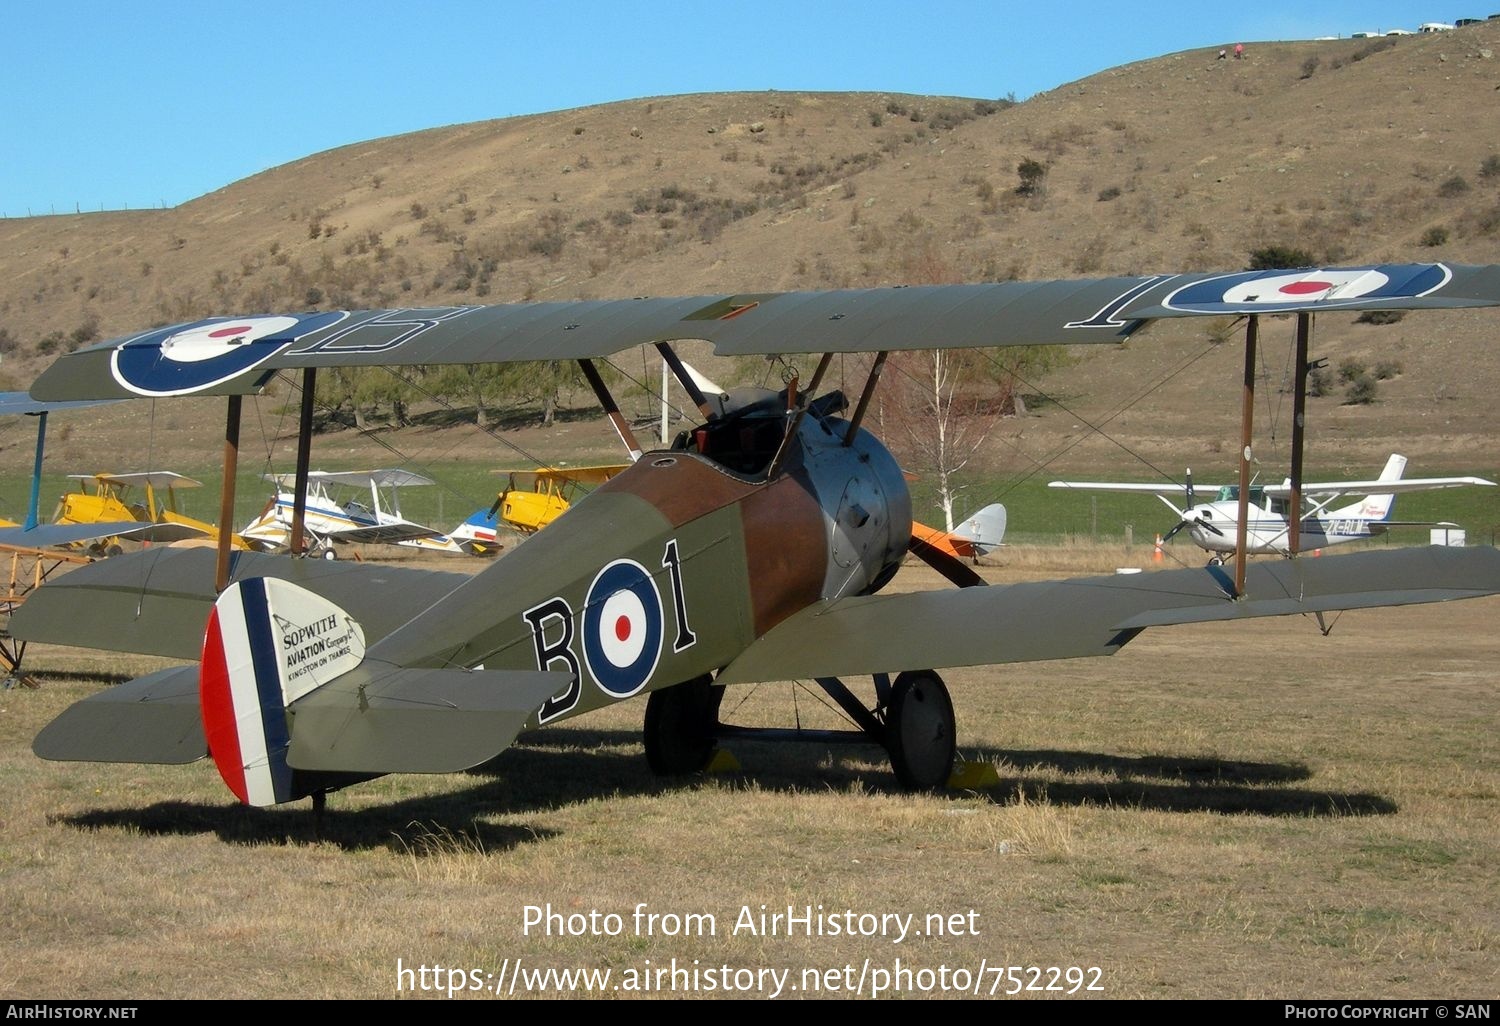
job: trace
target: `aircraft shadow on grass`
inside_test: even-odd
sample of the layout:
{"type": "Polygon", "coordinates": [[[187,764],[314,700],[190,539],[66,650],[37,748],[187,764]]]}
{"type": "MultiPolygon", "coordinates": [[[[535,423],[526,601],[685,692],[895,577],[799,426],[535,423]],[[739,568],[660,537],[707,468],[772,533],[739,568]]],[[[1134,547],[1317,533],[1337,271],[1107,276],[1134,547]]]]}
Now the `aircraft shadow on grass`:
{"type": "MultiPolygon", "coordinates": [[[[640,734],[622,730],[558,729],[527,734],[510,751],[468,773],[484,782],[458,792],[427,794],[384,805],[341,811],[336,796],[318,821],[304,806],[267,810],[228,804],[161,802],[142,808],[100,809],[57,817],[53,821],[82,829],[123,828],[156,835],[216,834],[223,841],[242,844],[333,843],[349,851],[385,847],[422,857],[454,852],[499,853],[560,835],[558,829],[483,821],[485,815],[542,812],[570,804],[609,798],[656,795],[694,788],[699,778],[662,779],[652,774],[639,754],[640,734]]],[[[964,753],[969,762],[992,762],[1001,769],[998,782],[981,789],[944,792],[957,800],[983,793],[1002,806],[1024,796],[1027,801],[1161,811],[1297,817],[1394,814],[1399,806],[1381,795],[1272,785],[1310,779],[1312,771],[1299,763],[1263,763],[1190,756],[1126,756],[1067,750],[970,749],[964,753]],[[1114,780],[1080,782],[1045,780],[1033,775],[1050,771],[1107,774],[1114,780]]],[[[807,747],[759,741],[736,741],[733,747],[752,767],[748,775],[761,789],[788,793],[859,787],[874,794],[905,793],[889,774],[856,758],[811,758],[807,747]]],[[[862,746],[831,746],[844,754],[859,753],[862,746]]]]}
{"type": "Polygon", "coordinates": [[[351,810],[329,808],[316,818],[305,805],[272,812],[241,805],[181,801],[159,802],[143,808],[100,809],[53,817],[55,823],[86,830],[113,828],[132,830],[149,836],[216,834],[222,842],[247,845],[332,843],[347,851],[387,848],[422,858],[448,853],[494,854],[510,851],[525,843],[549,839],[559,832],[539,826],[487,823],[479,817],[497,809],[492,798],[501,790],[491,784],[444,795],[425,795],[384,806],[351,810]]]}
{"type": "Polygon", "coordinates": [[[1311,779],[1312,771],[1302,763],[1265,763],[1192,756],[1154,756],[1132,757],[1080,751],[980,749],[965,754],[973,761],[992,762],[999,766],[1000,782],[984,790],[999,800],[1009,801],[1020,795],[1033,802],[1074,805],[1096,805],[1164,811],[1298,817],[1311,816],[1391,815],[1400,807],[1386,796],[1365,792],[1343,792],[1284,786],[1291,782],[1311,779]],[[1114,777],[1110,780],[1081,782],[1040,780],[1026,773],[1047,771],[1100,773],[1114,777]]]}

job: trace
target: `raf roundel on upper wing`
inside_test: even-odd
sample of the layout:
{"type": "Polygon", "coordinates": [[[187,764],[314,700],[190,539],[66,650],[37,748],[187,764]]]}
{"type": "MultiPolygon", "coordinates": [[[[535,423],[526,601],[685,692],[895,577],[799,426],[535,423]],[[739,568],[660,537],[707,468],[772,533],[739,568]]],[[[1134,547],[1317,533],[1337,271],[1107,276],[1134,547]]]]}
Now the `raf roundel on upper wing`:
{"type": "Polygon", "coordinates": [[[331,325],[348,316],[342,311],[300,315],[221,318],[160,329],[131,340],[112,353],[111,370],[118,383],[127,389],[142,396],[161,397],[188,394],[210,388],[256,368],[301,338],[331,325]]]}
{"type": "Polygon", "coordinates": [[[1346,301],[1366,303],[1373,299],[1413,299],[1435,292],[1451,279],[1451,271],[1442,264],[1388,265],[1331,270],[1317,269],[1289,272],[1251,271],[1208,278],[1183,286],[1166,297],[1161,305],[1169,310],[1197,313],[1269,313],[1335,307],[1346,301]]]}
{"type": "Polygon", "coordinates": [[[616,698],[625,698],[635,694],[646,684],[655,670],[660,654],[663,635],[663,610],[660,595],[650,574],[642,565],[632,560],[622,559],[607,565],[595,579],[588,592],[583,618],[583,650],[589,671],[602,690],[616,698]]]}

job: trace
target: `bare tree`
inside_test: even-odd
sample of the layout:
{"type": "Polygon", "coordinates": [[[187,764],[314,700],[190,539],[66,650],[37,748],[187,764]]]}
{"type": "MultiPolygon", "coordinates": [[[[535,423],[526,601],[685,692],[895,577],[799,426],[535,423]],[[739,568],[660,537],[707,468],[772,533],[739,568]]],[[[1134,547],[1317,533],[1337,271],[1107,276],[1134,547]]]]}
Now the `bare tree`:
{"type": "MultiPolygon", "coordinates": [[[[1003,416],[1020,413],[1017,380],[1030,366],[1046,364],[1051,347],[1016,347],[1003,349],[907,351],[891,355],[882,382],[882,396],[879,415],[884,427],[895,429],[885,436],[895,443],[906,469],[934,479],[947,530],[953,530],[955,500],[965,487],[962,474],[1003,416]]],[[[944,252],[930,234],[912,240],[903,252],[900,271],[910,284],[946,284],[960,280],[944,252]]]]}
{"type": "Polygon", "coordinates": [[[933,475],[947,530],[953,530],[955,499],[964,488],[960,476],[1000,419],[999,404],[994,398],[974,394],[965,386],[990,384],[989,377],[977,368],[976,354],[970,351],[934,350],[893,355],[884,379],[889,383],[882,416],[899,428],[911,464],[908,469],[933,475]]]}

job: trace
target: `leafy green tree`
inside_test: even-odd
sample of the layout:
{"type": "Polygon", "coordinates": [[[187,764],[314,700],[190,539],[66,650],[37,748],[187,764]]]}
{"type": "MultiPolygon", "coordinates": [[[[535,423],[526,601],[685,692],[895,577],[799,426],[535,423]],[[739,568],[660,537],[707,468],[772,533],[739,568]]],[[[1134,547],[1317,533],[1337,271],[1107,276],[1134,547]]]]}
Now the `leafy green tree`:
{"type": "Polygon", "coordinates": [[[360,431],[371,430],[383,407],[387,408],[389,420],[398,426],[408,424],[408,413],[415,391],[404,379],[381,367],[331,367],[320,370],[317,378],[315,403],[327,413],[329,421],[338,424],[352,424],[360,431]]]}
{"type": "Polygon", "coordinates": [[[435,391],[452,399],[457,398],[465,405],[472,405],[475,411],[475,423],[484,430],[495,424],[498,410],[502,408],[508,395],[513,391],[512,372],[508,364],[456,364],[444,366],[435,371],[432,384],[435,391]]]}

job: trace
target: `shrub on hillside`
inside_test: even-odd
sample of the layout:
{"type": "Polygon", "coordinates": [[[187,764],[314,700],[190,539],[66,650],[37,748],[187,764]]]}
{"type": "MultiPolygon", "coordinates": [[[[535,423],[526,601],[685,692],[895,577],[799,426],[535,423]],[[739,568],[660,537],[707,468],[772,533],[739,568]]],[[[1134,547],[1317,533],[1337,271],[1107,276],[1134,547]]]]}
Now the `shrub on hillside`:
{"type": "Polygon", "coordinates": [[[1017,166],[1017,171],[1020,182],[1015,191],[1018,195],[1027,196],[1033,196],[1039,194],[1048,169],[1045,165],[1033,158],[1028,157],[1022,160],[1017,166]]]}
{"type": "Polygon", "coordinates": [[[1386,325],[1400,322],[1405,317],[1405,311],[1399,310],[1368,310],[1361,313],[1356,319],[1356,323],[1379,325],[1386,325]]]}
{"type": "Polygon", "coordinates": [[[1311,253],[1304,249],[1279,245],[1272,245],[1259,248],[1250,252],[1249,270],[1260,270],[1284,268],[1301,268],[1314,266],[1316,262],[1311,253]]]}
{"type": "Polygon", "coordinates": [[[1480,214],[1476,222],[1476,229],[1479,234],[1487,235],[1495,233],[1500,227],[1500,205],[1497,205],[1480,214]]]}
{"type": "Polygon", "coordinates": [[[1470,190],[1470,186],[1466,179],[1459,175],[1453,175],[1441,183],[1438,190],[1439,195],[1444,198],[1452,198],[1462,195],[1470,190]]]}
{"type": "Polygon", "coordinates": [[[1376,380],[1368,374],[1363,374],[1350,381],[1345,392],[1345,405],[1366,405],[1374,402],[1377,390],[1376,380]]]}
{"type": "Polygon", "coordinates": [[[1338,372],[1340,383],[1348,383],[1366,375],[1368,369],[1365,363],[1354,358],[1346,358],[1340,362],[1338,372]]]}
{"type": "Polygon", "coordinates": [[[75,350],[99,338],[99,325],[97,319],[93,315],[89,315],[84,322],[74,329],[69,336],[69,350],[75,350]]]}
{"type": "Polygon", "coordinates": [[[1357,62],[1397,45],[1397,37],[1383,37],[1373,41],[1354,53],[1351,57],[1352,62],[1357,62]]]}
{"type": "Polygon", "coordinates": [[[1421,245],[1428,247],[1434,247],[1446,244],[1449,238],[1449,233],[1446,227],[1440,226],[1433,226],[1426,230],[1421,239],[1421,245]]]}

